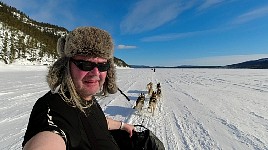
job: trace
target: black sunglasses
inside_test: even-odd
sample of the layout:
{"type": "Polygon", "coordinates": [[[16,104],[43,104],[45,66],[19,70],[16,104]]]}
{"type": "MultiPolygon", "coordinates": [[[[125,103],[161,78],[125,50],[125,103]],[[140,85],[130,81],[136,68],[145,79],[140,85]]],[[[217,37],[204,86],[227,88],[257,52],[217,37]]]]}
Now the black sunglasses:
{"type": "Polygon", "coordinates": [[[76,60],[72,58],[70,58],[70,61],[74,63],[80,70],[85,71],[90,71],[94,69],[96,66],[100,72],[104,72],[109,70],[108,69],[110,68],[110,63],[108,62],[100,63],[96,63],[88,61],[80,60],[76,60]]]}

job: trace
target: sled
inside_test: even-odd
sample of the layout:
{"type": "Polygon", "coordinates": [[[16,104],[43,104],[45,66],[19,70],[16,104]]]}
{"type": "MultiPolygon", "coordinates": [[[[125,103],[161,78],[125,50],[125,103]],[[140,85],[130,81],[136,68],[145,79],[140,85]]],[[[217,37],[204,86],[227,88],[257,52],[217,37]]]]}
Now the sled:
{"type": "Polygon", "coordinates": [[[111,130],[110,132],[117,143],[121,150],[165,150],[163,143],[147,128],[142,125],[133,125],[137,128],[135,129],[140,128],[140,130],[138,130],[134,131],[132,137],[129,137],[129,133],[123,130],[111,130]]]}

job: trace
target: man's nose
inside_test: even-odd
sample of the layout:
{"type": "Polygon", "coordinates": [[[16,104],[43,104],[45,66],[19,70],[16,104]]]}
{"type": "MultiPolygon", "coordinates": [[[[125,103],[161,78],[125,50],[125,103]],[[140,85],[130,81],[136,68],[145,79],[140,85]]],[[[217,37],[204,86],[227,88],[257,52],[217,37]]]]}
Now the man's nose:
{"type": "Polygon", "coordinates": [[[100,73],[100,72],[97,67],[95,67],[90,71],[88,72],[95,75],[99,75],[100,73]]]}

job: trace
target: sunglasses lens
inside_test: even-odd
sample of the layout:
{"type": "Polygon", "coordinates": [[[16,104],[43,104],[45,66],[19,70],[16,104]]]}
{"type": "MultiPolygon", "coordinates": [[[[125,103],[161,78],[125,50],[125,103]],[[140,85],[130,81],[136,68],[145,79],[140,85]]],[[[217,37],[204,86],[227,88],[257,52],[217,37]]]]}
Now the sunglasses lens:
{"type": "Polygon", "coordinates": [[[110,69],[110,64],[108,63],[99,63],[98,65],[97,63],[98,70],[101,72],[108,71],[109,67],[110,69]]]}
{"type": "Polygon", "coordinates": [[[78,68],[81,70],[86,71],[90,71],[94,69],[95,65],[93,64],[88,63],[86,62],[82,62],[80,63],[78,68]]]}
{"type": "Polygon", "coordinates": [[[109,67],[110,69],[110,64],[108,62],[104,63],[95,63],[88,61],[78,60],[70,59],[80,70],[85,71],[90,71],[94,69],[96,66],[100,72],[108,71],[109,67]]]}

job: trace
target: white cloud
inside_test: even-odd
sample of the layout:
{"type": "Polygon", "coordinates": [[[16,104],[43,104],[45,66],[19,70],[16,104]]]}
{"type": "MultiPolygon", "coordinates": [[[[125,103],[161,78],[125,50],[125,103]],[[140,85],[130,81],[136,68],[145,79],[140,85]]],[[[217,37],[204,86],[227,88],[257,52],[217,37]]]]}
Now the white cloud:
{"type": "Polygon", "coordinates": [[[197,32],[193,32],[179,33],[173,33],[161,35],[159,35],[148,37],[142,38],[141,40],[145,42],[150,42],[165,41],[173,40],[181,38],[185,38],[197,35],[208,32],[206,31],[195,31],[197,32]]]}
{"type": "Polygon", "coordinates": [[[268,16],[268,6],[264,6],[266,7],[262,7],[251,11],[243,14],[237,17],[232,23],[233,24],[239,24],[251,21],[251,20],[255,20],[255,19],[263,17],[268,16]]]}
{"type": "Polygon", "coordinates": [[[174,64],[183,65],[191,65],[208,66],[222,66],[234,64],[243,62],[247,61],[260,59],[263,58],[268,58],[268,54],[253,54],[251,55],[236,55],[222,56],[206,57],[202,58],[190,59],[181,60],[177,62],[174,62],[174,64]]]}
{"type": "Polygon", "coordinates": [[[188,32],[180,33],[174,33],[159,35],[147,37],[142,38],[141,41],[145,42],[149,42],[166,41],[174,40],[178,39],[191,37],[201,35],[206,35],[210,33],[216,32],[220,32],[227,29],[223,28],[225,29],[221,28],[223,29],[215,29],[199,31],[188,32]]]}
{"type": "Polygon", "coordinates": [[[133,49],[138,48],[136,46],[132,46],[124,45],[118,45],[117,48],[120,49],[133,49]]]}
{"type": "MultiPolygon", "coordinates": [[[[121,23],[120,26],[122,33],[126,34],[130,33],[132,34],[139,33],[147,31],[152,30],[161,26],[168,22],[169,22],[177,18],[180,14],[189,9],[194,7],[194,6],[199,4],[199,2],[194,0],[142,0],[138,2],[135,5],[129,12],[121,23]]],[[[199,7],[197,7],[198,11],[203,10],[219,4],[225,1],[223,0],[204,0],[199,7]]]]}
{"type": "Polygon", "coordinates": [[[201,4],[198,8],[198,10],[203,10],[208,8],[212,6],[214,6],[224,1],[225,0],[205,0],[205,2],[201,4]]]}
{"type": "Polygon", "coordinates": [[[137,2],[133,8],[127,15],[120,25],[122,33],[139,33],[150,30],[154,29],[174,19],[182,12],[192,6],[192,0],[191,1],[169,0],[142,0],[138,2],[137,2]]]}

